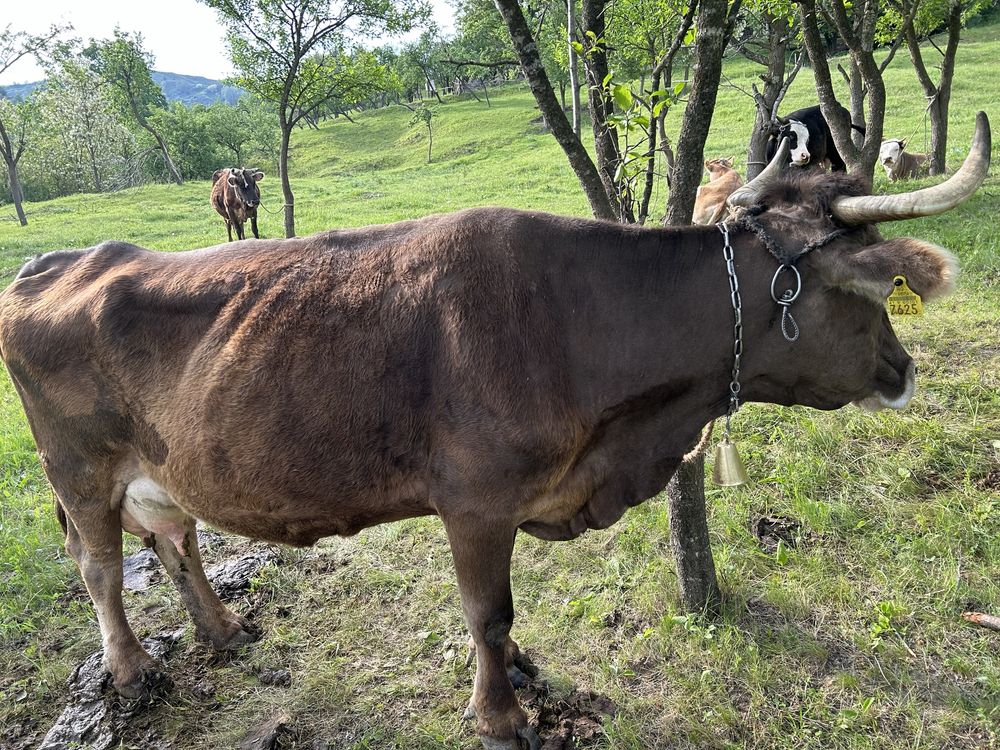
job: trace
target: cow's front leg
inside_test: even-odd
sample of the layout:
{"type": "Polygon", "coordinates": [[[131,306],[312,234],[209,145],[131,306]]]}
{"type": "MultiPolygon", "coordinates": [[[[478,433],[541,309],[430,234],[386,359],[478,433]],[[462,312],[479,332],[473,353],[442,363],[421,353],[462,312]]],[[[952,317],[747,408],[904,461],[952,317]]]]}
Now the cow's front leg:
{"type": "Polygon", "coordinates": [[[257,216],[255,212],[250,218],[251,226],[253,234],[256,239],[260,239],[257,222],[257,216]]]}
{"type": "Polygon", "coordinates": [[[481,517],[464,516],[444,518],[454,560],[466,622],[475,646],[477,666],[474,688],[468,714],[477,717],[477,731],[486,750],[536,750],[542,746],[536,734],[528,724],[526,715],[517,702],[506,668],[509,634],[513,620],[513,606],[510,585],[510,563],[516,529],[488,523],[481,517]]]}
{"type": "Polygon", "coordinates": [[[66,536],[66,550],[77,563],[93,603],[101,631],[104,654],[103,663],[113,677],[113,684],[118,693],[127,698],[145,697],[156,688],[168,682],[162,672],[160,664],[152,659],[143,648],[128,624],[122,601],[123,567],[122,560],[122,529],[116,513],[95,513],[93,508],[74,507],[71,512],[64,502],[62,507],[67,507],[66,536]]]}
{"type": "Polygon", "coordinates": [[[197,638],[220,650],[236,648],[257,639],[259,631],[224,605],[208,581],[201,562],[194,519],[190,518],[187,524],[179,550],[166,534],[153,534],[153,548],[176,587],[186,608],[195,624],[197,638]]]}
{"type": "Polygon", "coordinates": [[[226,225],[228,237],[228,241],[231,242],[233,241],[232,230],[232,223],[228,220],[226,220],[226,225]]]}

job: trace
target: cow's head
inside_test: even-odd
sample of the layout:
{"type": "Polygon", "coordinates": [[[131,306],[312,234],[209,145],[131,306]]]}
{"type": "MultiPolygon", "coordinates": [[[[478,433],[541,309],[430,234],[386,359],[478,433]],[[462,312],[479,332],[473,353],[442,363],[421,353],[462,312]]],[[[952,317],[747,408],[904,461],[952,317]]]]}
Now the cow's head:
{"type": "Polygon", "coordinates": [[[905,148],[906,143],[906,139],[890,139],[882,142],[879,155],[879,161],[884,167],[891,168],[898,162],[905,148]]]}
{"type": "Polygon", "coordinates": [[[772,122],[770,130],[771,149],[775,149],[786,137],[790,143],[789,157],[789,164],[802,167],[809,165],[812,157],[809,148],[809,131],[805,124],[798,120],[792,119],[785,119],[778,117],[772,122]]]}
{"type": "Polygon", "coordinates": [[[734,157],[730,157],[718,158],[704,161],[704,165],[707,171],[713,176],[727,172],[733,169],[733,165],[734,157]]]}
{"type": "Polygon", "coordinates": [[[260,201],[260,194],[257,182],[264,178],[264,172],[260,170],[235,168],[230,170],[228,178],[228,184],[235,192],[237,199],[248,209],[256,208],[260,201]]]}
{"type": "MultiPolygon", "coordinates": [[[[757,178],[731,194],[728,205],[741,210],[729,222],[730,227],[744,226],[751,230],[734,238],[735,257],[744,309],[745,351],[743,361],[743,392],[748,399],[785,404],[802,404],[831,410],[852,402],[866,408],[903,408],[914,393],[915,366],[893,331],[885,306],[896,276],[904,276],[909,287],[927,301],[950,292],[957,273],[956,260],[946,250],[925,241],[908,238],[883,239],[877,228],[877,223],[943,213],[968,199],[985,178],[990,162],[990,126],[984,113],[979,113],[972,149],[961,169],[944,183],[911,193],[868,196],[866,182],[850,175],[782,169],[787,160],[788,144],[784,142],[772,161],[757,178]],[[779,264],[763,247],[763,235],[779,257],[794,257],[812,242],[818,247],[799,258],[795,264],[801,276],[801,292],[789,308],[800,330],[799,338],[791,343],[781,333],[782,308],[771,300],[770,284],[779,264]]],[[[785,271],[776,283],[776,296],[794,285],[793,273],[785,271]]]]}

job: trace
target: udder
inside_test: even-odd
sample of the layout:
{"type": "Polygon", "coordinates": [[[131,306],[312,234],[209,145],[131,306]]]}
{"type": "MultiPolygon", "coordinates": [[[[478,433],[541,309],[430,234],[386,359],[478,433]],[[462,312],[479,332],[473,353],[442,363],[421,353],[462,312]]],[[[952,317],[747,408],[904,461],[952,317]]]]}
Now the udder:
{"type": "Polygon", "coordinates": [[[176,505],[164,488],[148,477],[142,477],[132,481],[127,485],[120,513],[121,523],[124,530],[146,540],[154,534],[164,535],[170,539],[180,554],[185,555],[184,545],[185,535],[192,524],[192,517],[176,505]]]}

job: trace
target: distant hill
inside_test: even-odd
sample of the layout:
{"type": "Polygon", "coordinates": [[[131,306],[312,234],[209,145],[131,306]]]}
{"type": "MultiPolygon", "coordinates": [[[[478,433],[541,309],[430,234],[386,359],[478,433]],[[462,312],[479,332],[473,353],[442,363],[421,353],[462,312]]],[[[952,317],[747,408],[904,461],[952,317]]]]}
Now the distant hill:
{"type": "MultiPolygon", "coordinates": [[[[220,81],[197,76],[153,71],[152,76],[162,89],[168,101],[178,101],[186,105],[199,104],[208,105],[220,101],[233,105],[244,92],[240,88],[227,85],[220,81]]],[[[30,83],[0,86],[0,94],[11,100],[21,100],[43,82],[37,81],[30,83]]]]}

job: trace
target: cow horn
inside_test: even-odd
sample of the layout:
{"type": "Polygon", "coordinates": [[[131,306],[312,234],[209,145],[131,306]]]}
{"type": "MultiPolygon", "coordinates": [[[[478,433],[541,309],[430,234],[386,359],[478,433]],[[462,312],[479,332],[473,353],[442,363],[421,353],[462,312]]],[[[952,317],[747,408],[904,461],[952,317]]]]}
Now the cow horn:
{"type": "Polygon", "coordinates": [[[975,132],[970,151],[961,168],[945,182],[932,187],[900,194],[836,198],[831,205],[831,213],[843,223],[853,225],[908,219],[939,214],[958,206],[970,197],[985,179],[990,165],[991,151],[991,135],[989,122],[985,113],[980,111],[977,115],[975,132]]]}
{"type": "Polygon", "coordinates": [[[751,205],[762,190],[776,179],[783,169],[789,158],[790,144],[789,138],[785,137],[781,141],[776,153],[768,165],[752,180],[732,193],[727,200],[727,204],[731,207],[745,207],[751,205]]]}

